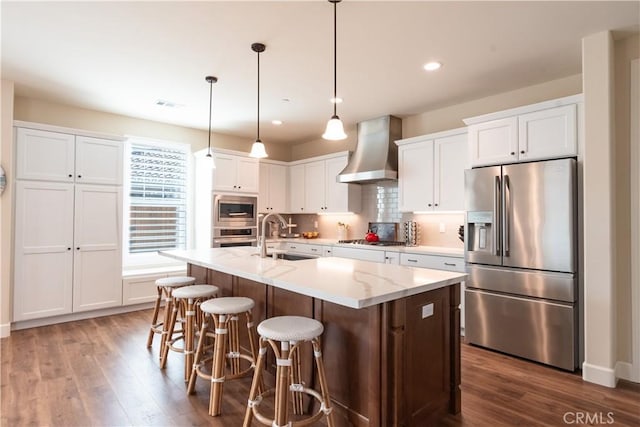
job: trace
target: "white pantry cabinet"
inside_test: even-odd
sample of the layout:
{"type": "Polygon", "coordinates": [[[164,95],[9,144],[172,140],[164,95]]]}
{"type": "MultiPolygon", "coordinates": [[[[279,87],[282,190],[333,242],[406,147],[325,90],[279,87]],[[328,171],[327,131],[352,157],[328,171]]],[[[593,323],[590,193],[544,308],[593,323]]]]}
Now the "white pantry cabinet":
{"type": "Polygon", "coordinates": [[[40,129],[36,127],[16,127],[17,165],[14,260],[15,266],[13,321],[21,321],[122,305],[122,162],[123,147],[121,140],[74,134],[72,130],[42,125],[40,129]]]}
{"type": "Polygon", "coordinates": [[[464,210],[464,171],[468,166],[467,157],[467,132],[465,127],[453,130],[396,141],[398,146],[399,170],[399,181],[398,185],[399,199],[399,210],[403,212],[446,211],[459,211],[464,210]]]}
{"type": "Polygon", "coordinates": [[[215,152],[213,155],[216,168],[213,171],[213,188],[215,191],[244,193],[258,193],[259,189],[259,164],[257,159],[230,154],[215,152]]]}
{"type": "Polygon", "coordinates": [[[581,94],[573,96],[471,118],[463,120],[468,125],[468,134],[471,166],[481,166],[574,156],[578,155],[578,125],[582,102],[581,94]]]}
{"type": "Polygon", "coordinates": [[[121,305],[122,254],[121,249],[121,187],[33,181],[18,181],[16,185],[16,230],[15,255],[14,321],[33,319],[121,305]]]}
{"type": "Polygon", "coordinates": [[[17,178],[21,179],[84,183],[91,184],[122,185],[122,170],[123,144],[119,141],[27,128],[17,128],[17,178]]]}
{"type": "Polygon", "coordinates": [[[348,163],[348,152],[343,152],[336,155],[331,155],[308,159],[290,166],[289,171],[290,207],[291,213],[322,213],[359,212],[361,208],[361,189],[359,185],[342,183],[337,182],[336,177],[348,163]]]}
{"type": "Polygon", "coordinates": [[[262,161],[259,165],[259,185],[258,212],[262,213],[275,212],[282,213],[287,211],[287,180],[287,166],[280,164],[270,163],[262,161]]]}

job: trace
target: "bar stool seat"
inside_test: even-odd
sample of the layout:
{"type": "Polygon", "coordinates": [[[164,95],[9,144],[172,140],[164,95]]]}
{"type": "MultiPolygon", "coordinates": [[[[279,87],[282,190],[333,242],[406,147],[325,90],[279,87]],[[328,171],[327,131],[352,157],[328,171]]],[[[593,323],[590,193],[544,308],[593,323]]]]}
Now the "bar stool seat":
{"type": "Polygon", "coordinates": [[[262,321],[257,328],[260,337],[259,352],[243,424],[244,427],[250,427],[254,418],[263,425],[280,427],[305,426],[315,423],[323,416],[327,416],[327,426],[333,427],[334,425],[320,342],[319,338],[325,329],[322,323],[314,319],[297,316],[279,316],[262,321]],[[312,344],[320,392],[303,384],[300,375],[301,370],[299,353],[300,345],[307,342],[312,344]],[[264,369],[266,354],[269,347],[274,351],[276,365],[276,383],[275,388],[261,392],[261,380],[264,369]],[[303,405],[303,393],[314,398],[321,404],[317,412],[303,419],[291,421],[289,414],[289,398],[291,397],[294,414],[302,414],[304,410],[303,405]],[[275,394],[274,413],[274,419],[269,419],[259,411],[259,407],[264,397],[275,394]]]}
{"type": "Polygon", "coordinates": [[[165,368],[169,350],[185,354],[185,381],[189,380],[192,368],[194,355],[194,342],[196,327],[202,323],[202,314],[199,308],[202,302],[214,297],[219,291],[218,287],[211,285],[200,284],[177,288],[172,292],[173,304],[173,309],[163,350],[160,367],[165,368]],[[178,321],[177,316],[180,306],[184,311],[185,315],[184,330],[184,334],[177,337],[173,337],[175,325],[178,321]],[[176,346],[175,343],[181,339],[185,341],[182,348],[176,346]]]}
{"type": "MultiPolygon", "coordinates": [[[[148,348],[152,346],[155,334],[161,334],[161,340],[159,355],[160,358],[163,353],[163,349],[166,338],[165,336],[168,329],[168,323],[171,316],[173,300],[171,296],[173,289],[194,284],[196,280],[194,277],[186,276],[172,276],[158,279],[155,282],[157,290],[157,294],[149,333],[147,343],[148,348]],[[163,295],[165,298],[165,303],[163,321],[158,323],[159,312],[163,295]]],[[[181,329],[175,333],[182,333],[181,329]]]]}
{"type": "Polygon", "coordinates": [[[267,319],[259,324],[257,330],[261,337],[268,339],[279,341],[298,341],[309,340],[321,336],[325,328],[322,323],[314,319],[297,316],[280,316],[267,319]]]}
{"type": "Polygon", "coordinates": [[[216,416],[221,414],[222,393],[224,381],[244,377],[255,367],[256,354],[255,331],[251,311],[255,305],[252,299],[244,297],[223,297],[205,301],[199,306],[205,318],[202,324],[187,393],[191,394],[194,390],[196,377],[208,379],[211,383],[209,410],[209,415],[216,416]],[[250,347],[250,354],[241,352],[238,329],[238,314],[245,314],[250,347]],[[205,340],[208,335],[207,331],[209,326],[207,320],[210,315],[215,331],[213,356],[209,358],[204,358],[205,340]],[[205,366],[208,361],[212,361],[210,374],[204,371],[205,366]],[[241,369],[240,359],[249,362],[246,368],[241,369]],[[229,372],[225,374],[226,359],[229,359],[229,372]],[[230,349],[227,353],[227,343],[230,349]]]}

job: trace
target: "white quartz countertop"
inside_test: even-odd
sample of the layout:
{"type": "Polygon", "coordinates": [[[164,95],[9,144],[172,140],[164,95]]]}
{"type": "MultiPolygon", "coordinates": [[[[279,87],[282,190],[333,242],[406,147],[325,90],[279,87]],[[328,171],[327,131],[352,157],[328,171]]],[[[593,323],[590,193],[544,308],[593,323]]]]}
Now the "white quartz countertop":
{"type": "Polygon", "coordinates": [[[232,247],[211,249],[163,251],[159,254],[189,263],[323,300],[352,308],[363,308],[433,290],[465,280],[466,274],[446,271],[378,263],[333,257],[324,257],[295,261],[269,258],[259,258],[256,247],[232,247]]]}
{"type": "Polygon", "coordinates": [[[336,239],[316,238],[312,239],[296,238],[274,238],[272,239],[267,239],[267,242],[289,243],[302,244],[311,244],[329,246],[351,247],[352,248],[377,250],[407,253],[412,253],[453,257],[460,258],[464,258],[464,248],[457,248],[437,246],[392,246],[372,245],[345,243],[338,243],[336,239]]]}

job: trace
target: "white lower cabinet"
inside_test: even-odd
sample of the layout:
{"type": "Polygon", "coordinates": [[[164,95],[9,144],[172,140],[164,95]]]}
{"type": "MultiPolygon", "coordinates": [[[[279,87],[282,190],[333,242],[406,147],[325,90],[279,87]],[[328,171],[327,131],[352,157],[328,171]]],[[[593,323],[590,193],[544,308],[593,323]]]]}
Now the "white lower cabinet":
{"type": "Polygon", "coordinates": [[[18,321],[41,318],[101,308],[117,306],[122,304],[121,202],[122,196],[120,187],[31,181],[18,181],[16,185],[16,220],[14,306],[13,320],[18,321]]]}
{"type": "MultiPolygon", "coordinates": [[[[465,263],[463,258],[436,255],[420,254],[402,253],[400,256],[400,265],[443,270],[465,273],[466,271],[465,263]]],[[[460,312],[461,310],[460,320],[462,335],[464,335],[465,320],[464,307],[464,297],[465,283],[463,280],[460,287],[461,297],[460,312]]]]}
{"type": "Polygon", "coordinates": [[[381,250],[353,248],[349,247],[335,246],[333,248],[333,256],[353,259],[376,262],[381,263],[385,263],[385,252],[381,250]]]}
{"type": "Polygon", "coordinates": [[[324,250],[324,246],[317,244],[310,244],[294,242],[285,242],[284,249],[289,253],[318,256],[317,257],[323,256],[324,250]]]}

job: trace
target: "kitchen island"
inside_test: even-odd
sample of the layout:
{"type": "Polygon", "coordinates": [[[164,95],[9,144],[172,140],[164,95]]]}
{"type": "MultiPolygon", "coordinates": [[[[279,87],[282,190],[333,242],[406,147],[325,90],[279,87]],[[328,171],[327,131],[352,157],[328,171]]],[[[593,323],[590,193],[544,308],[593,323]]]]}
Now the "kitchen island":
{"type": "MultiPolygon", "coordinates": [[[[254,317],[258,322],[272,316],[293,315],[312,317],[324,323],[323,354],[337,426],[417,426],[436,425],[438,420],[447,413],[460,413],[460,340],[459,283],[466,278],[466,274],[330,257],[291,261],[256,256],[256,248],[234,247],[212,249],[167,251],[162,254],[188,263],[188,274],[196,278],[198,283],[208,283],[220,287],[222,296],[247,296],[255,300],[254,317]]],[[[303,374],[308,385],[315,383],[310,362],[303,374]]],[[[304,357],[312,358],[310,350],[304,357]]]]}

